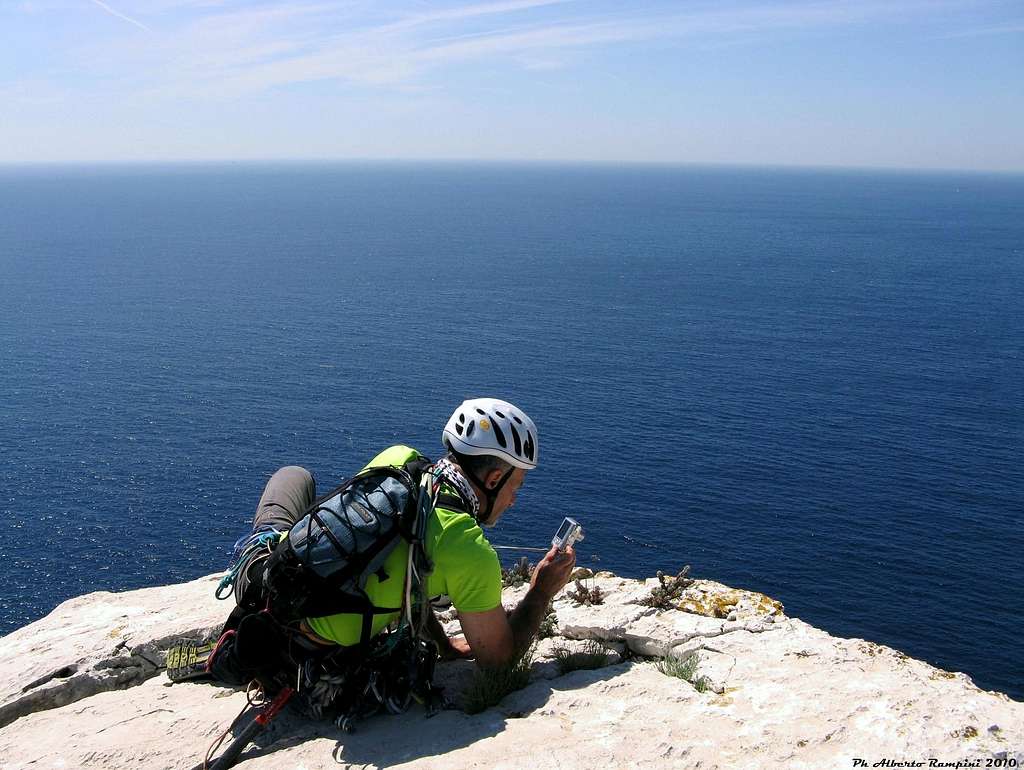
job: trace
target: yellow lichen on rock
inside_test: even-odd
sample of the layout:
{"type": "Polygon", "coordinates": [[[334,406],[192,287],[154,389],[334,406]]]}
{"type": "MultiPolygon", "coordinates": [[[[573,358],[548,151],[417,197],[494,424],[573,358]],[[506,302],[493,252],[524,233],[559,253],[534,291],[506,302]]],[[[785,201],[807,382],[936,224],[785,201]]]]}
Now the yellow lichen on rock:
{"type": "Polygon", "coordinates": [[[783,614],[784,610],[784,605],[779,601],[760,593],[755,593],[754,596],[758,597],[757,603],[757,607],[761,614],[769,615],[776,614],[783,614]]]}
{"type": "Polygon", "coordinates": [[[880,653],[881,647],[877,644],[873,642],[864,642],[857,646],[861,653],[870,657],[874,657],[880,653]]]}
{"type": "Polygon", "coordinates": [[[973,739],[978,737],[978,729],[972,725],[968,725],[958,730],[953,731],[950,735],[955,738],[960,738],[966,740],[973,739]]]}
{"type": "Polygon", "coordinates": [[[745,616],[754,615],[770,616],[783,613],[784,607],[781,603],[761,593],[736,589],[717,591],[694,585],[686,593],[677,606],[680,610],[694,614],[723,619],[727,618],[734,612],[745,616]]]}
{"type": "MultiPolygon", "coordinates": [[[[909,659],[906,654],[898,650],[873,642],[860,640],[857,645],[857,649],[861,654],[871,658],[880,657],[885,657],[893,659],[897,665],[905,665],[909,659]]],[[[943,678],[951,678],[956,675],[951,675],[943,678]]],[[[936,678],[933,674],[932,678],[936,678]]]]}
{"type": "Polygon", "coordinates": [[[678,605],[678,609],[690,613],[710,617],[717,617],[716,612],[716,608],[703,597],[701,599],[687,598],[682,600],[678,605]]]}

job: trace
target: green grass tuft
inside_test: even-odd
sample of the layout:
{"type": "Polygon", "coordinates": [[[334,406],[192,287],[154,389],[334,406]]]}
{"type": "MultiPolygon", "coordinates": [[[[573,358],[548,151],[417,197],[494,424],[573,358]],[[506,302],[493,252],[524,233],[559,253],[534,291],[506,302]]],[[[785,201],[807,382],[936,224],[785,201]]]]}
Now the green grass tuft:
{"type": "Polygon", "coordinates": [[[604,646],[598,640],[587,640],[582,650],[575,651],[563,646],[555,647],[553,651],[554,660],[559,670],[559,673],[563,675],[576,670],[589,670],[598,669],[608,665],[610,656],[604,646]]]}
{"type": "Polygon", "coordinates": [[[498,704],[504,697],[513,692],[525,688],[529,683],[535,647],[531,647],[519,660],[504,666],[477,670],[472,681],[465,692],[464,703],[464,711],[469,714],[476,714],[498,704]]]}
{"type": "Polygon", "coordinates": [[[705,676],[694,678],[699,661],[698,655],[694,653],[683,660],[672,656],[663,658],[657,662],[656,667],[662,673],[685,681],[691,684],[698,693],[705,693],[709,688],[709,682],[705,676]]]}

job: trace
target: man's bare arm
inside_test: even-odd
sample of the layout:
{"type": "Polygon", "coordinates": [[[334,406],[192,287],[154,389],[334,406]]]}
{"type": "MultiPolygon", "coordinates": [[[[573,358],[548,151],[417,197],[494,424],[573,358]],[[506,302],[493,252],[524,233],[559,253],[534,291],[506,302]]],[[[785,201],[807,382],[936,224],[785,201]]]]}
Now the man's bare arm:
{"type": "Polygon", "coordinates": [[[461,613],[460,620],[466,638],[479,665],[484,666],[496,666],[509,663],[521,656],[528,648],[546,614],[549,603],[567,582],[575,562],[575,554],[571,548],[562,553],[553,548],[540,562],[534,572],[529,591],[509,617],[501,606],[488,611],[479,613],[461,613]]]}
{"type": "Polygon", "coordinates": [[[519,603],[509,618],[514,640],[514,649],[513,656],[516,660],[523,655],[529,647],[537,633],[541,623],[548,612],[553,596],[548,596],[532,588],[519,603]]]}

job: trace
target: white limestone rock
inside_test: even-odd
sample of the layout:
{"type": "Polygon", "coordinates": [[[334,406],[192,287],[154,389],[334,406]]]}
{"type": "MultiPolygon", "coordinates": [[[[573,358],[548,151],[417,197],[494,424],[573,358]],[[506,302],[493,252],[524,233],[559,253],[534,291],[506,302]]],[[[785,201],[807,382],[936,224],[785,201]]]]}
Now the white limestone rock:
{"type": "Polygon", "coordinates": [[[72,703],[95,693],[137,685],[160,671],[169,646],[178,638],[215,635],[234,605],[231,601],[218,602],[213,593],[220,576],[210,576],[186,583],[119,593],[95,592],[62,603],[45,618],[0,638],[0,728],[27,713],[72,703]]]}
{"type": "Polygon", "coordinates": [[[599,575],[579,581],[586,590],[599,589],[604,598],[601,604],[587,605],[574,601],[570,596],[578,590],[574,582],[570,582],[556,597],[553,606],[557,619],[558,634],[575,639],[598,639],[610,641],[624,641],[631,627],[640,619],[656,612],[653,608],[642,606],[637,602],[647,594],[644,582],[616,577],[606,577],[611,573],[597,573],[599,575]]]}
{"type": "MultiPolygon", "coordinates": [[[[652,584],[600,575],[586,579],[608,589],[604,604],[580,607],[562,594],[554,602],[562,635],[539,643],[530,684],[479,715],[447,710],[428,720],[418,705],[402,716],[369,718],[353,735],[285,712],[271,731],[245,753],[240,768],[360,768],[431,769],[557,767],[573,770],[598,767],[803,768],[853,768],[853,759],[950,762],[995,759],[1024,761],[1024,703],[978,689],[966,675],[942,671],[890,648],[858,639],[840,639],[792,618],[754,594],[699,580],[679,600],[693,600],[691,611],[654,609],[638,604],[652,584]],[[558,673],[555,648],[584,648],[587,639],[601,639],[613,651],[604,668],[558,673]],[[636,657],[640,649],[699,658],[690,682],[658,672],[655,661],[636,657]]],[[[0,730],[0,769],[9,770],[44,768],[193,768],[200,764],[207,746],[246,703],[241,692],[201,683],[170,684],[157,668],[162,642],[192,628],[203,630],[219,626],[227,607],[210,599],[215,580],[208,578],[181,586],[83,597],[0,641],[4,704],[16,703],[20,690],[32,680],[21,671],[49,672],[78,661],[82,670],[105,672],[104,685],[124,689],[75,693],[76,701],[60,704],[60,696],[21,702],[23,712],[0,730]],[[106,659],[140,654],[154,648],[154,661],[122,678],[99,665],[106,659]],[[12,665],[23,654],[35,659],[12,665]],[[116,656],[109,653],[124,637],[116,656]]],[[[476,673],[472,662],[439,664],[436,680],[457,696],[476,673]]]]}

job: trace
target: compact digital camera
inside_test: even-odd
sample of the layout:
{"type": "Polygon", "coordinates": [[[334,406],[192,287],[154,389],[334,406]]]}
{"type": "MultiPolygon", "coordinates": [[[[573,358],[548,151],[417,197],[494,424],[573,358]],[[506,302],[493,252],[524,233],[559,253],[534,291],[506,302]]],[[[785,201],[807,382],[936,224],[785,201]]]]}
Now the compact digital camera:
{"type": "Polygon", "coordinates": [[[566,516],[561,524],[552,540],[552,545],[561,551],[573,546],[575,542],[584,539],[583,527],[575,520],[566,516]]]}

